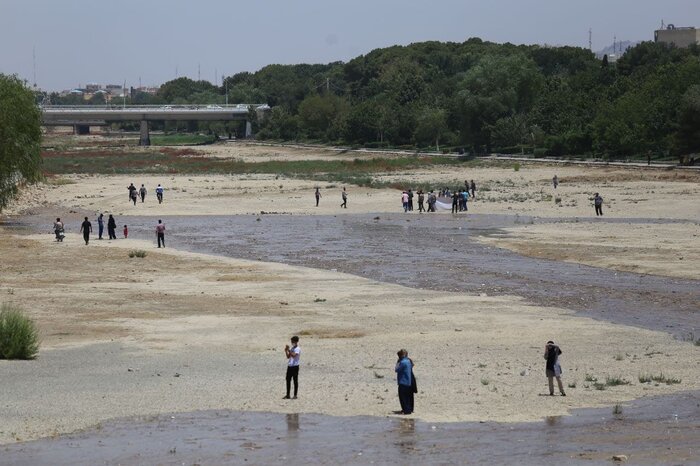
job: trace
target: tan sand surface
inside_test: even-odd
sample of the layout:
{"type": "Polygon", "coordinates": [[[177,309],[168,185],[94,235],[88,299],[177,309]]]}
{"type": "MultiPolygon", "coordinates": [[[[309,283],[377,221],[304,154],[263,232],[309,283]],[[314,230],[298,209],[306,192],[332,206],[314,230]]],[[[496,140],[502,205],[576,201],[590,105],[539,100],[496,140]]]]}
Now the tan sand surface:
{"type": "MultiPolygon", "coordinates": [[[[441,166],[404,172],[374,174],[373,179],[390,187],[375,189],[333,182],[290,179],[276,174],[173,176],[163,175],[103,176],[73,175],[50,179],[49,183],[28,188],[18,203],[10,207],[7,213],[17,213],[27,208],[55,204],[67,209],[81,209],[114,213],[121,215],[217,215],[258,213],[262,211],[311,215],[326,214],[401,212],[401,188],[408,188],[418,183],[429,183],[437,189],[447,186],[452,189],[473,178],[477,184],[477,200],[470,203],[470,213],[498,213],[568,218],[595,216],[592,201],[594,192],[600,192],[605,201],[603,209],[606,217],[623,218],[670,218],[700,220],[700,172],[656,169],[570,165],[558,166],[535,163],[520,163],[516,172],[513,163],[484,161],[476,166],[441,166]],[[133,206],[127,201],[127,185],[132,182],[138,187],[143,183],[149,191],[146,203],[133,206]],[[165,189],[165,202],[159,206],[155,201],[155,188],[159,182],[165,189]],[[347,187],[349,196],[348,209],[340,209],[342,187],[347,187]],[[315,207],[314,192],[315,186],[321,189],[322,197],[319,208],[315,207]],[[561,183],[558,189],[552,189],[551,178],[556,173],[561,183]]],[[[302,149],[270,146],[246,145],[242,149],[254,160],[264,160],[276,150],[284,160],[312,159],[319,156],[319,149],[302,149]]],[[[227,145],[214,145],[202,149],[213,153],[223,152],[235,157],[236,149],[227,145]]],[[[346,154],[346,158],[354,158],[354,154],[346,154]]]]}
{"type": "Polygon", "coordinates": [[[526,256],[572,262],[622,271],[700,280],[700,223],[653,224],[578,222],[567,221],[547,224],[525,224],[505,229],[505,234],[486,237],[477,237],[480,241],[511,250],[526,256]]]}
{"type": "Polygon", "coordinates": [[[411,289],[333,272],[156,249],[152,244],[135,240],[95,241],[86,247],[77,235],[69,234],[64,243],[53,243],[51,234],[17,237],[0,233],[0,247],[3,269],[0,279],[0,301],[21,305],[39,324],[44,342],[37,361],[0,361],[0,385],[4,409],[0,411],[0,442],[5,443],[71,431],[117,417],[207,409],[221,409],[387,416],[398,408],[393,368],[396,350],[405,346],[414,360],[420,387],[415,417],[431,421],[524,421],[565,414],[574,407],[607,406],[641,397],[700,389],[700,348],[665,334],[579,317],[564,309],[531,307],[516,297],[489,297],[411,289]],[[566,398],[547,396],[542,346],[549,338],[562,343],[565,384],[574,384],[566,398]],[[301,334],[302,359],[300,400],[282,401],[285,362],[281,348],[293,333],[301,334]],[[682,379],[680,384],[639,383],[639,374],[661,374],[682,379]],[[597,390],[590,378],[604,384],[607,377],[619,377],[631,383],[597,390]],[[138,248],[148,251],[146,258],[128,258],[127,251],[138,248]]]}

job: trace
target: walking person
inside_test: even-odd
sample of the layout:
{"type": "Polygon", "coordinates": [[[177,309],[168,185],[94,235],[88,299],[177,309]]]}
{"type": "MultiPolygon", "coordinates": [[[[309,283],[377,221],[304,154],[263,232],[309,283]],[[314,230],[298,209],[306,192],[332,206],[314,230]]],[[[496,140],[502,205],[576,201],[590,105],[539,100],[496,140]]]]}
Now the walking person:
{"type": "Polygon", "coordinates": [[[557,175],[555,174],[552,179],[552,181],[554,189],[557,189],[557,187],[559,183],[557,175]]]}
{"type": "Polygon", "coordinates": [[[413,200],[414,194],[410,188],[409,187],[408,194],[408,212],[413,211],[413,200]]]}
{"type": "Polygon", "coordinates": [[[435,212],[435,204],[437,199],[436,196],[432,190],[431,190],[428,195],[428,207],[427,212],[435,212]]]}
{"type": "Polygon", "coordinates": [[[321,197],[321,194],[319,188],[317,187],[315,191],[316,208],[317,207],[319,206],[319,201],[321,197]]]}
{"type": "Polygon", "coordinates": [[[100,213],[97,220],[98,226],[98,239],[101,240],[103,239],[104,225],[104,217],[103,213],[100,213]]]}
{"type": "Polygon", "coordinates": [[[128,237],[128,229],[127,225],[124,225],[123,231],[124,239],[127,239],[128,237]]]}
{"type": "Polygon", "coordinates": [[[109,215],[109,216],[107,225],[109,238],[110,240],[114,239],[116,240],[117,239],[116,234],[116,222],[112,214],[109,215]]]}
{"type": "Polygon", "coordinates": [[[144,184],[142,184],[139,190],[139,194],[141,199],[141,202],[144,203],[145,197],[147,193],[147,189],[145,188],[144,184]]]}
{"type": "Polygon", "coordinates": [[[159,183],[156,189],[156,193],[159,204],[162,204],[163,200],[163,196],[164,188],[160,185],[159,183]]]}
{"type": "Polygon", "coordinates": [[[136,205],[137,197],[137,188],[132,184],[134,183],[130,183],[130,184],[127,189],[128,189],[129,193],[129,201],[133,201],[134,205],[136,205]]]}
{"type": "Polygon", "coordinates": [[[348,209],[347,208],[347,194],[346,189],[344,186],[343,189],[341,196],[342,196],[342,200],[341,207],[348,209]]]}
{"type": "Polygon", "coordinates": [[[603,202],[603,198],[598,194],[600,193],[595,193],[594,198],[594,204],[595,208],[596,216],[601,216],[603,215],[602,208],[603,202]]]}
{"type": "Polygon", "coordinates": [[[559,357],[562,353],[561,349],[551,340],[547,342],[544,353],[544,358],[546,361],[546,373],[548,380],[549,392],[550,396],[554,395],[553,379],[556,378],[559,390],[561,396],[566,396],[561,378],[562,370],[559,361],[559,357]]]}
{"type": "Polygon", "coordinates": [[[419,190],[417,194],[418,194],[418,201],[419,213],[421,213],[425,211],[424,204],[424,193],[421,191],[423,190],[419,190]]]}
{"type": "Polygon", "coordinates": [[[161,242],[163,249],[165,246],[165,241],[164,237],[165,231],[165,225],[161,222],[163,221],[159,219],[158,221],[158,225],[156,227],[156,234],[157,238],[158,248],[161,248],[161,242]]]}
{"type": "MultiPolygon", "coordinates": [[[[475,195],[476,187],[474,180],[471,180],[470,185],[471,192],[471,196],[474,200],[475,199],[475,195]]],[[[467,191],[468,193],[468,190],[467,191]]]]}
{"type": "Polygon", "coordinates": [[[401,198],[402,198],[402,205],[405,213],[406,212],[408,211],[408,195],[406,191],[403,191],[401,198]]]}
{"type": "Polygon", "coordinates": [[[89,241],[90,234],[92,231],[92,227],[91,223],[88,219],[88,217],[84,217],[84,222],[82,222],[81,226],[80,231],[83,235],[84,240],[86,245],[88,245],[89,241]]]}
{"type": "Polygon", "coordinates": [[[413,363],[408,357],[408,352],[404,349],[397,351],[398,361],[395,368],[395,372],[397,373],[398,395],[402,413],[406,415],[413,413],[414,407],[414,393],[417,391],[414,383],[413,370],[413,363]]]}
{"type": "Polygon", "coordinates": [[[293,398],[297,400],[298,390],[298,379],[301,349],[298,344],[299,340],[299,336],[291,336],[291,345],[285,345],[285,355],[288,360],[286,376],[286,395],[283,399],[290,399],[291,383],[293,380],[294,384],[294,394],[293,398]]]}

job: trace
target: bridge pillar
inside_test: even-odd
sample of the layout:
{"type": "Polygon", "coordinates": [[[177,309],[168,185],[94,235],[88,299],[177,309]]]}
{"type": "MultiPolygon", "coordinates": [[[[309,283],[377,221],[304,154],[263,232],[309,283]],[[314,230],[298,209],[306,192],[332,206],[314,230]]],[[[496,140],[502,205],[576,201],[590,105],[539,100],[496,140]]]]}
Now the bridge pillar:
{"type": "Polygon", "coordinates": [[[141,120],[140,125],[140,136],[139,145],[142,146],[150,146],[150,138],[148,122],[147,120],[141,120]]]}
{"type": "Polygon", "coordinates": [[[79,135],[86,135],[90,134],[90,125],[77,124],[75,125],[74,126],[74,134],[79,135]]]}
{"type": "Polygon", "coordinates": [[[245,138],[250,138],[253,136],[252,123],[248,120],[246,120],[245,134],[245,138]]]}

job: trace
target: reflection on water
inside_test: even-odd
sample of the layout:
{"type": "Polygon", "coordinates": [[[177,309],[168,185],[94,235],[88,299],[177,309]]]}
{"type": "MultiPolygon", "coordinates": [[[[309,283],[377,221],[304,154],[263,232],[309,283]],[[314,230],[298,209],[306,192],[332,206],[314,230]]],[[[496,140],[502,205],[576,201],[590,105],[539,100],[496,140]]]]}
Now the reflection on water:
{"type": "Polygon", "coordinates": [[[560,424],[562,419],[562,416],[547,416],[546,415],[545,420],[546,425],[551,427],[556,426],[560,424]]]}
{"type": "Polygon", "coordinates": [[[299,414],[297,413],[290,413],[286,415],[287,429],[289,433],[297,433],[299,429],[299,414]]]}

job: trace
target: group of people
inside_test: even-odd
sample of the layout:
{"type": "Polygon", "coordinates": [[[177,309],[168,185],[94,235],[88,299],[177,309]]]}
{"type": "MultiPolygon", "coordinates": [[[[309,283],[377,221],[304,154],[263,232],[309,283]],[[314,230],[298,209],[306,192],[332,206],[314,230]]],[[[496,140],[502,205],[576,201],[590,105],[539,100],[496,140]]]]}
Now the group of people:
{"type": "MultiPolygon", "coordinates": [[[[65,237],[65,225],[59,216],[55,221],[53,226],[55,237],[57,242],[62,242],[65,237]]],[[[80,231],[87,246],[90,240],[90,236],[93,232],[92,224],[86,216],[81,224],[80,231]]],[[[161,222],[163,221],[159,219],[155,229],[157,240],[158,248],[165,247],[165,225],[161,222]]],[[[117,229],[116,221],[113,215],[109,214],[107,225],[108,235],[110,240],[117,240],[116,228],[117,229]]],[[[103,237],[105,223],[104,218],[104,214],[101,212],[97,218],[98,232],[98,239],[102,241],[103,237]]],[[[129,230],[127,225],[123,226],[123,235],[124,239],[128,239],[129,230]]]]}
{"type": "MultiPolygon", "coordinates": [[[[414,412],[414,394],[418,393],[417,382],[413,370],[414,364],[406,349],[400,349],[397,353],[398,358],[395,367],[396,378],[398,387],[398,396],[401,409],[398,413],[408,415],[414,412]]],[[[286,394],[282,399],[298,399],[299,373],[301,350],[299,343],[299,336],[291,336],[291,345],[285,345],[284,352],[287,360],[286,383],[286,394]],[[291,389],[292,381],[294,386],[293,398],[291,394],[291,389]]],[[[562,353],[561,348],[551,340],[546,343],[544,352],[545,366],[545,371],[548,381],[549,395],[554,397],[554,380],[556,379],[561,396],[566,396],[561,378],[562,370],[559,357],[562,353]]]]}
{"type": "MultiPolygon", "coordinates": [[[[144,203],[148,191],[143,183],[141,187],[137,189],[133,183],[129,183],[131,184],[127,187],[129,194],[129,201],[136,205],[138,198],[140,197],[142,203],[144,203]]],[[[163,201],[164,188],[159,183],[155,189],[157,198],[159,204],[161,204],[163,201]]]]}

